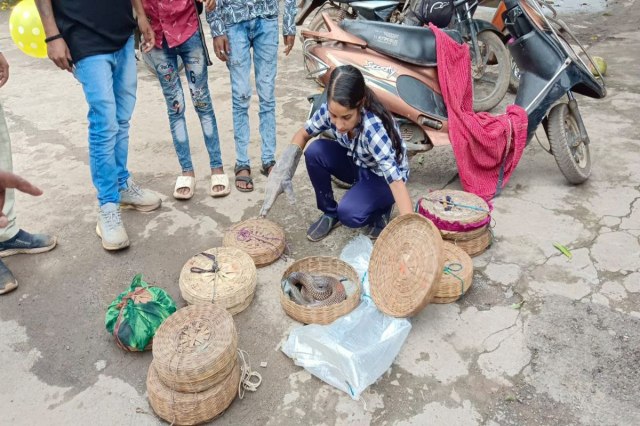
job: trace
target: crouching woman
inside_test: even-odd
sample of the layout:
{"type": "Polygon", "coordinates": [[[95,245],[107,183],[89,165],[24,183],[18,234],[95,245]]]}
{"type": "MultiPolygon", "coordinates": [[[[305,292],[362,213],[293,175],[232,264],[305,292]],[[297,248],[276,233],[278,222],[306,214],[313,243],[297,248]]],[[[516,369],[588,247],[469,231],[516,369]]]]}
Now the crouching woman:
{"type": "Polygon", "coordinates": [[[309,145],[305,152],[305,160],[310,181],[315,191],[317,206],[322,214],[308,229],[307,236],[310,241],[319,241],[341,224],[351,228],[366,227],[365,232],[368,236],[375,239],[390,220],[391,211],[395,202],[401,215],[412,212],[412,203],[405,183],[409,175],[408,160],[405,146],[392,117],[365,83],[363,76],[355,67],[347,65],[338,67],[333,71],[327,87],[327,100],[296,134],[269,176],[261,216],[266,216],[278,195],[285,191],[293,201],[292,178],[302,153],[310,139],[323,133],[329,135],[330,139],[320,138],[309,145]],[[338,204],[335,199],[331,183],[332,175],[342,181],[353,185],[344,195],[338,204]]]}

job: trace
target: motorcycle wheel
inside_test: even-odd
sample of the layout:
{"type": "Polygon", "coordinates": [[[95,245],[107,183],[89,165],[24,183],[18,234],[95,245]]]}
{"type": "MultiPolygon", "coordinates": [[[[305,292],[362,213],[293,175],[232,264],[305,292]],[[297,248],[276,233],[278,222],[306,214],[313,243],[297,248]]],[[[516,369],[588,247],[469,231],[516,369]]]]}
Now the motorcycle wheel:
{"type": "Polygon", "coordinates": [[[510,56],[506,48],[500,38],[493,32],[488,30],[478,33],[477,37],[482,58],[475,58],[475,49],[470,45],[470,51],[472,55],[472,69],[474,101],[474,109],[476,112],[481,111],[489,111],[500,103],[506,94],[509,86],[509,79],[511,72],[511,67],[510,56]]]}
{"type": "Polygon", "coordinates": [[[328,31],[322,16],[323,13],[327,13],[331,20],[337,23],[341,22],[346,16],[346,11],[338,7],[333,7],[321,9],[317,12],[308,27],[310,31],[319,32],[324,32],[328,31]]]}
{"type": "Polygon", "coordinates": [[[560,170],[567,180],[572,184],[580,184],[587,180],[591,173],[591,162],[589,146],[581,140],[579,128],[576,120],[566,103],[560,103],[552,108],[548,115],[547,128],[547,133],[552,153],[560,170]]]}

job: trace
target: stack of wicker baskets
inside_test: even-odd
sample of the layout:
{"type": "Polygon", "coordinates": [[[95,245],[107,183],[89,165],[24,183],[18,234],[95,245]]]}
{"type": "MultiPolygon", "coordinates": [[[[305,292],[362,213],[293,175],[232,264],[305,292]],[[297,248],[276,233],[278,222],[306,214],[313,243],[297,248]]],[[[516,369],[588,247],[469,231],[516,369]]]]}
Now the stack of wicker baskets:
{"type": "Polygon", "coordinates": [[[294,272],[303,272],[320,275],[332,276],[340,280],[344,278],[355,286],[351,292],[347,291],[347,297],[344,301],[334,304],[323,306],[312,307],[300,305],[293,301],[282,290],[280,296],[281,304],[284,310],[289,316],[298,321],[307,324],[328,324],[356,308],[360,301],[361,290],[358,275],[354,268],[342,260],[333,257],[314,256],[301,259],[295,262],[286,269],[283,275],[283,280],[294,272]]]}
{"type": "Polygon", "coordinates": [[[237,347],[237,335],[231,314],[221,307],[214,304],[188,306],[178,311],[164,322],[158,330],[154,338],[153,359],[149,369],[147,380],[147,389],[150,403],[156,414],[172,424],[189,425],[199,424],[211,420],[223,412],[230,405],[237,395],[240,381],[240,369],[236,355],[237,347]]]}
{"type": "Polygon", "coordinates": [[[416,211],[432,221],[442,234],[442,238],[458,246],[471,256],[481,255],[491,244],[492,236],[489,226],[491,219],[489,206],[484,200],[476,195],[467,192],[454,190],[440,190],[430,192],[428,196],[419,200],[416,211]]]}
{"type": "Polygon", "coordinates": [[[237,224],[232,227],[225,233],[223,245],[227,247],[235,247],[240,249],[250,255],[257,267],[265,266],[274,262],[282,256],[286,247],[284,231],[280,226],[264,218],[250,219],[237,224]]]}
{"type": "Polygon", "coordinates": [[[443,273],[444,256],[442,239],[437,229],[429,220],[416,213],[397,217],[383,230],[374,246],[368,271],[371,289],[371,297],[382,312],[395,317],[409,317],[417,314],[432,300],[439,280],[443,273]]]}
{"type": "Polygon", "coordinates": [[[238,248],[230,247],[221,247],[207,250],[189,259],[184,266],[180,274],[179,285],[182,296],[189,304],[205,304],[216,303],[221,305],[234,315],[244,310],[251,302],[254,296],[257,280],[256,268],[252,259],[248,254],[238,248]]]}

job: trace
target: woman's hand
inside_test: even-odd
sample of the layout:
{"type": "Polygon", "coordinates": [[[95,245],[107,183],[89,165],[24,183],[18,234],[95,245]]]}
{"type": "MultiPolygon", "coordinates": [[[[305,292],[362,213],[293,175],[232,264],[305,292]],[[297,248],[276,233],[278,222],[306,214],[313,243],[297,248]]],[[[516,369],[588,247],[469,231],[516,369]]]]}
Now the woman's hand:
{"type": "Polygon", "coordinates": [[[413,213],[413,205],[408,190],[404,181],[400,180],[395,181],[389,185],[393,195],[395,201],[399,211],[399,215],[401,215],[413,213]]]}

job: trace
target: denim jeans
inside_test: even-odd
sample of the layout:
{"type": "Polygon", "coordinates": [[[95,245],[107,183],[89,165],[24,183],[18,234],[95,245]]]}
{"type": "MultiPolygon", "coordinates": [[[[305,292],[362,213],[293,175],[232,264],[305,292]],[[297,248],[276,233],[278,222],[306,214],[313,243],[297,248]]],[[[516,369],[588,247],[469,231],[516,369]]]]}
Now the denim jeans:
{"type": "Polygon", "coordinates": [[[163,39],[162,48],[155,48],[148,54],[154,66],[166,101],[171,132],[174,145],[182,171],[193,171],[189,141],[185,117],[185,100],[181,81],[179,76],[178,57],[180,57],[185,66],[185,71],[193,105],[199,117],[211,168],[218,168],[222,166],[219,136],[216,119],[208,85],[208,78],[207,61],[200,32],[196,31],[189,39],[179,46],[169,48],[167,42],[163,39]]]}
{"type": "Polygon", "coordinates": [[[90,169],[93,183],[96,188],[100,205],[120,202],[119,188],[126,188],[126,182],[129,176],[127,164],[130,120],[135,106],[137,85],[136,62],[134,51],[134,40],[133,35],[123,48],[113,53],[94,55],[82,59],[75,64],[74,76],[82,85],[88,106],[90,169]]]}
{"type": "Polygon", "coordinates": [[[277,70],[278,36],[278,18],[276,16],[269,18],[257,18],[227,26],[226,29],[231,51],[227,63],[231,76],[234,133],[236,152],[236,165],[250,165],[247,151],[250,139],[250,132],[248,112],[252,91],[250,83],[250,76],[252,57],[252,49],[257,93],[259,98],[259,129],[262,141],[261,150],[261,159],[263,164],[275,160],[276,136],[275,109],[275,81],[277,70]]]}
{"type": "Polygon", "coordinates": [[[395,202],[392,192],[385,178],[376,174],[364,167],[358,167],[347,153],[347,149],[333,140],[319,139],[310,144],[305,151],[305,160],[308,174],[316,195],[317,207],[324,213],[330,216],[338,218],[341,223],[347,227],[356,228],[374,224],[383,214],[388,213],[395,202]],[[335,200],[331,180],[332,175],[344,182],[354,184],[344,195],[338,204],[335,200]]]}

